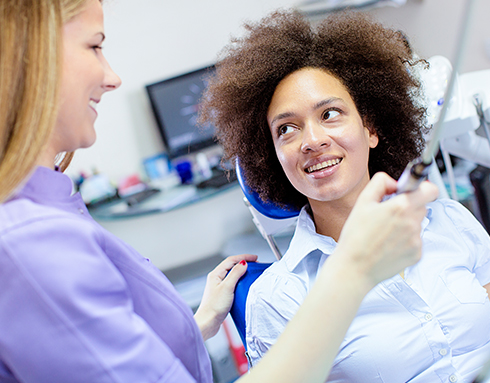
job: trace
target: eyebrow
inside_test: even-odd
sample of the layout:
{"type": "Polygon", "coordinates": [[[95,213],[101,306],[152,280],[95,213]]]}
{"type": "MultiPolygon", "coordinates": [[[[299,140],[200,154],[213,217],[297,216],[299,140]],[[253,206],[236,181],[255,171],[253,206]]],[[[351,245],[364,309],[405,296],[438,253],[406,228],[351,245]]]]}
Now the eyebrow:
{"type": "MultiPolygon", "coordinates": [[[[344,100],[340,98],[336,97],[330,97],[332,98],[325,99],[320,101],[314,105],[313,109],[316,110],[332,103],[340,101],[340,102],[344,102],[344,100]]],[[[271,122],[271,126],[272,126],[279,120],[287,118],[294,117],[296,113],[290,112],[284,112],[286,113],[277,114],[279,115],[275,116],[271,122]]]]}
{"type": "Polygon", "coordinates": [[[331,104],[335,102],[344,102],[342,98],[336,97],[332,97],[321,101],[316,104],[315,104],[314,108],[315,110],[327,105],[331,104]]]}
{"type": "Polygon", "coordinates": [[[295,114],[291,112],[286,112],[288,113],[282,113],[274,117],[270,124],[272,126],[279,120],[295,116],[295,114]]]}

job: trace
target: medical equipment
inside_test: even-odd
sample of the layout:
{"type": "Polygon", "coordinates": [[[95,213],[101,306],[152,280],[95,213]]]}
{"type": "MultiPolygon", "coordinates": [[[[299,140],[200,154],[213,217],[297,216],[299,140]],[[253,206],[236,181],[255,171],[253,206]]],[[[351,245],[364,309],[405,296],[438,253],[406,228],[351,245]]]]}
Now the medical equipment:
{"type": "Polygon", "coordinates": [[[486,103],[485,90],[490,88],[490,70],[484,70],[459,75],[459,81],[460,85],[459,106],[458,116],[453,119],[450,124],[446,124],[441,134],[441,149],[456,156],[485,166],[490,168],[490,152],[488,144],[488,133],[486,138],[476,134],[476,131],[481,125],[485,132],[488,130],[488,119],[490,112],[486,103]]]}
{"type": "Polygon", "coordinates": [[[474,7],[475,0],[469,0],[466,4],[465,12],[463,20],[462,31],[459,35],[459,38],[455,55],[454,66],[452,70],[450,79],[444,94],[444,98],[440,102],[441,108],[438,119],[435,123],[429,142],[421,157],[410,162],[402,174],[398,182],[398,193],[408,192],[416,189],[420,183],[427,178],[429,169],[439,145],[439,140],[450,103],[449,101],[452,96],[457,80],[458,71],[462,61],[464,48],[469,30],[469,22],[471,18],[471,14],[474,7]]]}
{"type": "Polygon", "coordinates": [[[170,160],[193,153],[198,153],[202,150],[216,146],[215,136],[215,128],[211,125],[197,127],[197,116],[200,106],[200,99],[207,84],[207,79],[214,71],[214,66],[213,65],[146,85],[146,89],[158,129],[170,160]]]}
{"type": "Polygon", "coordinates": [[[275,241],[273,236],[289,227],[296,226],[297,217],[300,211],[296,208],[291,206],[283,207],[278,206],[270,202],[266,202],[261,199],[259,195],[248,186],[245,179],[237,159],[236,166],[236,170],[237,178],[244,194],[244,203],[249,208],[254,223],[260,233],[267,242],[273,253],[278,260],[281,259],[282,255],[275,241]]]}

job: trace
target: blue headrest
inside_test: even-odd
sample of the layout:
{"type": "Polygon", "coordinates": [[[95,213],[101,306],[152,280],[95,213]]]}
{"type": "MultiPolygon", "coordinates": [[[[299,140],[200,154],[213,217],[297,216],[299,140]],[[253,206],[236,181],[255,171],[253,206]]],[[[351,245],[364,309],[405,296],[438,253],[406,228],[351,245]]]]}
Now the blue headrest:
{"type": "Polygon", "coordinates": [[[250,287],[253,283],[263,272],[266,269],[272,264],[270,263],[249,262],[245,273],[239,280],[236,286],[234,300],[230,310],[230,314],[234,322],[245,348],[247,348],[246,341],[246,323],[245,319],[246,307],[246,301],[250,287]]]}
{"type": "Polygon", "coordinates": [[[244,177],[237,158],[236,165],[236,172],[238,181],[245,196],[252,206],[259,212],[267,217],[274,219],[283,219],[290,218],[298,216],[300,211],[295,207],[289,206],[286,208],[281,207],[271,202],[264,202],[257,193],[248,186],[244,177]]]}

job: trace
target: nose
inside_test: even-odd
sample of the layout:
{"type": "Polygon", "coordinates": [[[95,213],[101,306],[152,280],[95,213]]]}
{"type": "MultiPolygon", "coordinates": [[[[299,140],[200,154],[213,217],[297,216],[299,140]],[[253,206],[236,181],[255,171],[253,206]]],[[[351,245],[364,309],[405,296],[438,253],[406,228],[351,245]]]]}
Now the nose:
{"type": "Polygon", "coordinates": [[[305,125],[303,131],[301,149],[304,153],[313,151],[317,151],[322,148],[327,147],[331,145],[331,138],[326,131],[324,127],[316,123],[310,123],[305,125]]]}
{"type": "Polygon", "coordinates": [[[104,56],[102,60],[103,61],[104,75],[104,80],[102,86],[105,91],[111,91],[116,89],[119,88],[122,82],[120,78],[113,70],[110,66],[107,60],[106,60],[104,56]]]}

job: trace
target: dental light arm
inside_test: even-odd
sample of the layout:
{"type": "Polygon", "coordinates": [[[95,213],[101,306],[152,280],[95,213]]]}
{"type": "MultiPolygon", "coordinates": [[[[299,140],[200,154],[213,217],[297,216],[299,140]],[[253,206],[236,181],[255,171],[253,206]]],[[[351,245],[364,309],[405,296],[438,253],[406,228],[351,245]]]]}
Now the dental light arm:
{"type": "Polygon", "coordinates": [[[467,38],[471,16],[474,6],[475,0],[468,0],[466,4],[461,33],[460,32],[455,56],[453,69],[451,72],[450,79],[441,102],[437,102],[441,107],[438,119],[434,125],[430,139],[421,157],[409,163],[401,176],[399,180],[397,193],[401,193],[415,190],[421,182],[427,178],[432,160],[439,147],[439,139],[442,132],[449,106],[451,97],[453,97],[453,91],[456,85],[458,72],[462,61],[464,48],[467,38]]]}

